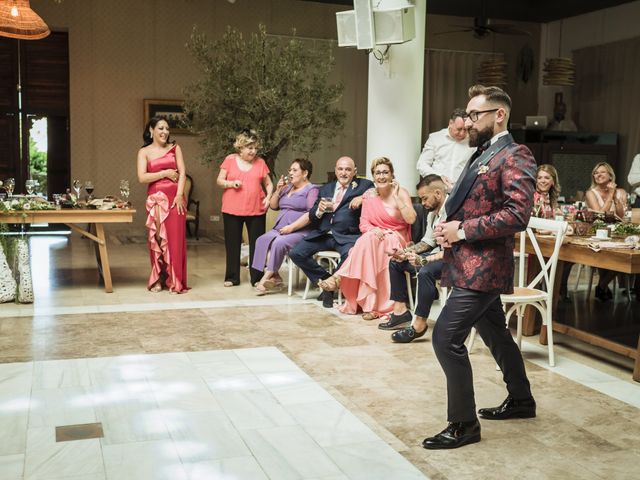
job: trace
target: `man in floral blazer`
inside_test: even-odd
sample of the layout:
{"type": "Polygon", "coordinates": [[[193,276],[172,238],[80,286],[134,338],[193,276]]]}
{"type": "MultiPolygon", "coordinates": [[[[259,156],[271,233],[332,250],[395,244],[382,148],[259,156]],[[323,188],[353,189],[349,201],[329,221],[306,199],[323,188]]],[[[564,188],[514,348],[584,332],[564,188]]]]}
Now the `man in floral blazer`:
{"type": "Polygon", "coordinates": [[[535,160],[527,147],[515,143],[507,129],[511,106],[511,98],[500,88],[477,85],[470,88],[465,120],[471,146],[478,148],[463,171],[446,204],[447,220],[436,228],[436,239],[445,249],[441,284],[452,288],[452,292],[436,323],[432,339],[434,350],[446,376],[448,401],[448,427],[440,433],[423,441],[424,448],[431,449],[455,448],[480,441],[480,424],[476,416],[472,372],[464,342],[474,325],[500,367],[509,393],[507,398],[499,407],[479,409],[481,418],[497,420],[536,417],[536,405],[531,393],[521,354],[506,325],[500,294],[513,292],[514,262],[513,258],[514,234],[526,229],[532,209],[536,170],[535,160]]]}
{"type": "MultiPolygon", "coordinates": [[[[359,224],[361,211],[362,195],[374,185],[370,180],[357,178],[355,162],[349,157],[344,156],[337,159],[335,169],[336,181],[327,183],[320,188],[318,199],[309,211],[309,218],[313,230],[289,252],[289,257],[307,276],[313,284],[330,277],[330,273],[318,264],[313,257],[317,252],[324,250],[336,250],[341,254],[340,264],[346,259],[349,251],[353,246],[360,235],[359,224]]],[[[325,291],[323,295],[323,306],[329,308],[333,307],[333,293],[325,291]]]]}

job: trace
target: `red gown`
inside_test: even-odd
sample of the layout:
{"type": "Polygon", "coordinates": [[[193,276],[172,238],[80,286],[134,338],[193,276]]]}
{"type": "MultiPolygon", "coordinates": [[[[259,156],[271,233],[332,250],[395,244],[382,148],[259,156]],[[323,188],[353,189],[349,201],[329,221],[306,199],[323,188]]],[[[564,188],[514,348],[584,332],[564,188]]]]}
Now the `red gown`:
{"type": "MultiPolygon", "coordinates": [[[[172,292],[181,293],[188,291],[186,279],[187,275],[186,248],[186,216],[178,214],[177,209],[171,207],[179,185],[166,177],[153,183],[149,184],[146,205],[148,215],[146,223],[148,230],[148,241],[152,271],[148,283],[149,289],[159,280],[163,280],[164,285],[172,292]],[[160,245],[156,239],[160,238],[160,245]],[[159,214],[159,222],[156,219],[159,214]],[[159,233],[157,227],[159,223],[159,233]]],[[[177,169],[175,151],[176,145],[162,156],[147,162],[147,172],[153,173],[166,169],[177,169]]]]}

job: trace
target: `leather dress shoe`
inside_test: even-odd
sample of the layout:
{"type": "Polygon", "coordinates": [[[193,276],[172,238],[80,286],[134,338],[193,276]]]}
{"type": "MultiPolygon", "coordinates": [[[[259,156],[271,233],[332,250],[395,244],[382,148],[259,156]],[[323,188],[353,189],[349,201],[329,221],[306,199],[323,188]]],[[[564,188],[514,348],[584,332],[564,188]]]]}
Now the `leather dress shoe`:
{"type": "Polygon", "coordinates": [[[514,418],[532,418],[536,417],[536,403],[533,397],[519,400],[508,396],[500,406],[492,408],[483,408],[478,411],[479,414],[482,418],[492,420],[502,420],[514,418]]]}
{"type": "Polygon", "coordinates": [[[413,326],[399,330],[395,332],[391,335],[391,339],[396,343],[409,343],[416,339],[421,337],[425,335],[428,329],[427,325],[422,332],[417,332],[413,326]]]}
{"type": "Polygon", "coordinates": [[[329,291],[325,291],[323,292],[322,303],[324,308],[333,308],[334,294],[333,292],[329,291]]]}
{"type": "Polygon", "coordinates": [[[441,432],[433,437],[429,437],[423,440],[422,445],[424,449],[454,449],[466,445],[479,442],[481,439],[481,430],[479,421],[477,420],[470,422],[452,422],[441,432]]]}
{"type": "Polygon", "coordinates": [[[378,326],[379,329],[384,330],[392,330],[401,328],[400,326],[405,324],[411,322],[412,318],[411,312],[407,310],[406,312],[400,315],[396,315],[391,313],[387,322],[380,323],[378,326]]]}

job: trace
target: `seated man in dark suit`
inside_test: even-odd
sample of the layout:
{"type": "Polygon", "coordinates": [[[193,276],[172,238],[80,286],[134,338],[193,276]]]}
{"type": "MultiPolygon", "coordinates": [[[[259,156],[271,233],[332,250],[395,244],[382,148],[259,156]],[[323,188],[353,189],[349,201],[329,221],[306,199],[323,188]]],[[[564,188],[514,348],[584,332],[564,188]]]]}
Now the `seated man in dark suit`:
{"type": "MultiPolygon", "coordinates": [[[[360,235],[359,224],[361,211],[362,197],[365,191],[373,187],[373,183],[367,179],[357,179],[355,162],[349,157],[344,156],[337,160],[335,169],[336,181],[325,184],[320,189],[318,198],[309,212],[309,217],[313,230],[289,252],[289,257],[307,276],[314,285],[319,281],[330,277],[330,273],[318,264],[313,257],[318,252],[324,250],[336,250],[341,254],[340,264],[346,259],[349,251],[353,246],[360,235]]],[[[329,308],[333,307],[333,292],[323,292],[323,306],[329,308]]]]}

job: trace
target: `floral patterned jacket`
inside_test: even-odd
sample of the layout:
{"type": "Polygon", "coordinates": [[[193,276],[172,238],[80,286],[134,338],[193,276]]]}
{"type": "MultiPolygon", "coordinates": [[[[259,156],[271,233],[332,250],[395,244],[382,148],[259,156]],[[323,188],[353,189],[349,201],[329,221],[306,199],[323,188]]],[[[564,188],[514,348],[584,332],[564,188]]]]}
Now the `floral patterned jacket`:
{"type": "Polygon", "coordinates": [[[441,282],[443,286],[454,287],[492,293],[513,293],[514,262],[513,253],[515,233],[526,229],[532,211],[536,172],[536,162],[530,150],[525,146],[516,144],[510,135],[502,136],[482,154],[461,177],[445,207],[448,214],[447,221],[460,220],[467,240],[457,242],[445,250],[441,282]]]}

